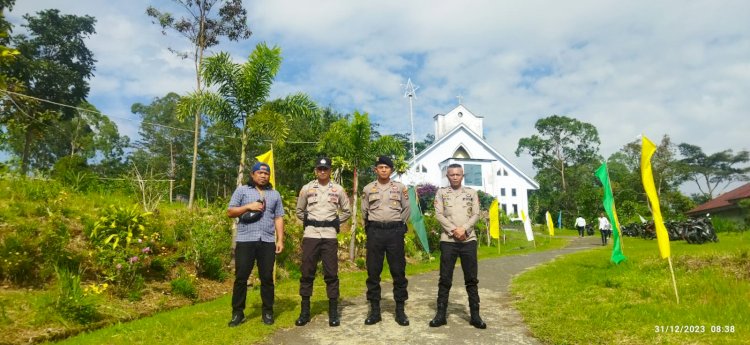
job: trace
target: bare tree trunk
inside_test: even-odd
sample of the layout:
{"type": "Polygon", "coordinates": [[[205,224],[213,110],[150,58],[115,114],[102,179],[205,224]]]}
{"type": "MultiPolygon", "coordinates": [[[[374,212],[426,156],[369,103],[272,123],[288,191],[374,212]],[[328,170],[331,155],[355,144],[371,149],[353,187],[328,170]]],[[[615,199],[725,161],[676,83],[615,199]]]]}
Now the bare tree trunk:
{"type": "MultiPolygon", "coordinates": [[[[194,59],[194,63],[196,74],[196,91],[200,94],[202,90],[201,70],[202,58],[204,53],[205,39],[204,35],[205,31],[205,19],[206,13],[201,5],[199,34],[195,48],[194,59]]],[[[191,177],[191,184],[189,196],[188,208],[192,209],[194,201],[197,167],[198,144],[200,137],[200,131],[201,115],[200,110],[196,110],[194,126],[194,140],[192,164],[191,177]]]]}
{"type": "Polygon", "coordinates": [[[198,147],[198,143],[200,135],[200,114],[198,111],[195,115],[195,124],[193,152],[191,174],[191,185],[189,195],[188,209],[192,209],[194,201],[195,189],[196,179],[197,163],[198,147]]]}
{"type": "Polygon", "coordinates": [[[28,169],[30,158],[29,160],[31,144],[33,136],[32,129],[30,126],[26,131],[25,136],[23,154],[22,152],[21,170],[22,176],[26,176],[28,169]]]}
{"type": "Polygon", "coordinates": [[[352,195],[353,193],[352,202],[353,202],[352,209],[352,220],[350,246],[350,260],[354,263],[355,257],[356,233],[357,223],[357,215],[358,205],[357,201],[358,197],[358,171],[356,167],[353,170],[353,186],[352,195]]]}

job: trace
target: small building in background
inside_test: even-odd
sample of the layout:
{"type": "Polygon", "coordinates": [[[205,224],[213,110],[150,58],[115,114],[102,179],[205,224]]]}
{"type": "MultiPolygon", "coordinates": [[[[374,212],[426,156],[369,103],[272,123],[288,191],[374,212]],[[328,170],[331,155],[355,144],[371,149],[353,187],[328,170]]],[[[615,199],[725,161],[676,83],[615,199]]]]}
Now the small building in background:
{"type": "Polygon", "coordinates": [[[438,114],[434,116],[435,132],[435,142],[408,161],[409,168],[407,172],[399,176],[394,174],[393,178],[408,185],[432,184],[441,188],[449,185],[446,175],[448,166],[455,163],[464,166],[464,185],[484,192],[498,198],[501,209],[511,217],[520,215],[521,211],[528,215],[528,192],[539,188],[539,184],[525,174],[485,141],[483,133],[483,117],[474,114],[463,105],[459,105],[446,114],[438,114]]]}
{"type": "Polygon", "coordinates": [[[713,217],[718,217],[740,223],[745,221],[750,215],[747,210],[739,205],[742,200],[750,199],[750,182],[735,189],[720,195],[715,198],[688,211],[687,214],[692,217],[697,217],[702,216],[708,213],[713,217]]]}

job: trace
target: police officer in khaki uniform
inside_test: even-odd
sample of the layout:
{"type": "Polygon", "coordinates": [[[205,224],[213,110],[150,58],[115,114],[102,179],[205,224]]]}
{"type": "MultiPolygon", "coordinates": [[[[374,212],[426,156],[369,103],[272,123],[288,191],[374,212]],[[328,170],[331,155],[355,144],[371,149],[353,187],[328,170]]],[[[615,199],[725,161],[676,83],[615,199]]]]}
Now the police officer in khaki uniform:
{"type": "Polygon", "coordinates": [[[380,304],[381,295],[380,278],[383,267],[384,254],[388,262],[393,282],[393,292],[396,303],[395,321],[402,326],[410,325],[404,310],[405,302],[408,298],[407,286],[408,282],[405,275],[405,266],[404,237],[407,230],[406,223],[410,214],[410,209],[407,189],[403,184],[390,180],[390,176],[393,171],[393,162],[388,156],[380,156],[376,162],[375,169],[377,179],[364,187],[361,206],[367,237],[367,245],[366,263],[368,274],[366,282],[367,288],[367,298],[371,305],[370,312],[364,322],[367,326],[381,321],[380,304]]]}
{"type": "Polygon", "coordinates": [[[338,261],[338,243],[336,235],[339,231],[340,223],[348,220],[351,216],[351,209],[349,199],[342,186],[330,180],[331,172],[331,160],[324,156],[316,161],[315,172],[317,179],[303,186],[299,194],[296,207],[296,216],[303,221],[304,231],[302,245],[302,257],[300,286],[299,293],[301,297],[301,313],[295,324],[300,327],[310,322],[310,297],[313,291],[313,284],[318,262],[322,260],[327,295],[329,299],[329,326],[340,326],[340,319],[337,309],[339,296],[338,261]]]}
{"type": "Polygon", "coordinates": [[[435,215],[442,228],[440,247],[441,251],[439,284],[437,302],[437,312],[433,320],[428,324],[432,327],[438,327],[447,324],[446,315],[449,293],[452,283],[453,273],[457,258],[460,258],[470,307],[470,324],[477,328],[484,329],[486,325],[479,315],[479,308],[477,251],[477,240],[474,226],[479,217],[480,207],[476,190],[462,186],[463,174],[463,167],[459,164],[450,164],[447,170],[447,177],[451,186],[441,188],[437,191],[434,201],[435,215]]]}

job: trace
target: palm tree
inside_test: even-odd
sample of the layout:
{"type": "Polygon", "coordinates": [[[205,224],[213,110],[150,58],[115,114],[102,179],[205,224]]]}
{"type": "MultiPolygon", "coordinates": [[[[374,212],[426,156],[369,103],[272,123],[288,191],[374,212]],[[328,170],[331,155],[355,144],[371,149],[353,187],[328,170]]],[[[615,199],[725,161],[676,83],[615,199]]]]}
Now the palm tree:
{"type": "Polygon", "coordinates": [[[358,170],[373,164],[377,155],[386,154],[404,155],[405,151],[401,142],[391,136],[383,136],[373,137],[370,120],[368,114],[355,111],[350,119],[345,118],[333,123],[329,130],[324,134],[318,145],[321,152],[327,152],[333,158],[337,157],[344,162],[344,167],[351,167],[353,174],[352,201],[352,231],[350,243],[350,260],[354,260],[355,251],[357,216],[358,204],[357,200],[358,192],[358,170]]]}
{"type": "Polygon", "coordinates": [[[257,141],[268,140],[275,144],[282,145],[289,132],[286,117],[307,116],[317,111],[317,106],[307,95],[299,93],[272,101],[268,101],[272,84],[281,64],[281,49],[276,46],[270,48],[264,43],[259,43],[244,64],[233,63],[229,54],[223,52],[205,59],[201,73],[208,87],[217,86],[217,92],[205,91],[188,95],[182,99],[178,105],[178,114],[188,114],[192,111],[202,111],[215,120],[241,126],[241,149],[236,184],[241,185],[244,178],[245,165],[247,161],[247,148],[251,137],[257,141]]]}

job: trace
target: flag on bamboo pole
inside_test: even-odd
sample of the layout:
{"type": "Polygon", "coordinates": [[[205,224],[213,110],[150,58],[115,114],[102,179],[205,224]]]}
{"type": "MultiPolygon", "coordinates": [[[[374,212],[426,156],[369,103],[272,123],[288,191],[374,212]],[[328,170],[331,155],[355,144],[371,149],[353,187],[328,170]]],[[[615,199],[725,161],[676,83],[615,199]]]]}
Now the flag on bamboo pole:
{"type": "Polygon", "coordinates": [[[554,236],[554,224],[550,213],[547,210],[546,214],[547,228],[548,226],[550,236],[554,236]]]}
{"type": "Polygon", "coordinates": [[[613,195],[611,188],[606,161],[596,170],[595,174],[601,182],[604,190],[603,205],[612,227],[613,233],[613,249],[611,257],[611,261],[617,264],[626,259],[626,258],[622,252],[620,232],[620,228],[617,217],[613,195]]]}
{"type": "Polygon", "coordinates": [[[534,237],[530,221],[526,216],[523,210],[521,210],[521,215],[523,222],[525,232],[527,239],[527,241],[534,241],[534,237]]]}
{"type": "Polygon", "coordinates": [[[499,213],[498,200],[494,199],[489,208],[489,224],[490,236],[494,239],[499,239],[500,237],[499,217],[499,213]]]}
{"type": "Polygon", "coordinates": [[[659,200],[654,183],[651,162],[651,158],[656,150],[656,145],[643,135],[642,137],[641,172],[642,182],[650,204],[651,208],[656,232],[659,250],[662,258],[666,258],[670,257],[670,246],[668,234],[664,225],[663,219],[661,214],[659,200]]]}
{"type": "Polygon", "coordinates": [[[558,220],[557,218],[558,228],[561,229],[562,227],[562,223],[561,225],[562,221],[562,214],[561,209],[558,214],[558,220]]]}
{"type": "Polygon", "coordinates": [[[277,188],[275,180],[275,174],[273,154],[273,149],[272,149],[267,152],[258,156],[255,157],[258,161],[264,163],[268,164],[270,168],[270,172],[269,181],[272,184],[273,188],[277,188]]]}
{"type": "Polygon", "coordinates": [[[419,205],[419,200],[415,190],[414,186],[409,186],[408,190],[410,201],[410,221],[416,234],[421,242],[422,246],[426,253],[430,253],[424,218],[419,205]]]}

